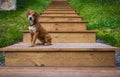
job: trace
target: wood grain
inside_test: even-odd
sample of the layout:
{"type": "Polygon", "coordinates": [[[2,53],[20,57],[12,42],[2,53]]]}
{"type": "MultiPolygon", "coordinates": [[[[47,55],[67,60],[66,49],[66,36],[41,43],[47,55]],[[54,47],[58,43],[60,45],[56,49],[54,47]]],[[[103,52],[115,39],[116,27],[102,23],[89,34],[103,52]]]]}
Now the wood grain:
{"type": "Polygon", "coordinates": [[[45,11],[42,13],[77,13],[74,11],[45,11]]]}
{"type": "Polygon", "coordinates": [[[40,16],[40,22],[48,21],[49,22],[54,22],[52,21],[57,22],[80,22],[82,19],[82,17],[77,16],[79,17],[72,16],[40,16]]]}
{"type": "Polygon", "coordinates": [[[71,22],[73,23],[69,22],[41,22],[41,25],[48,31],[75,31],[86,30],[86,28],[87,22],[71,22]]]}
{"type": "Polygon", "coordinates": [[[88,52],[97,51],[95,52],[102,51],[100,52],[104,51],[102,52],[106,51],[109,52],[117,50],[118,50],[119,52],[120,48],[114,47],[107,45],[99,43],[53,43],[52,45],[48,46],[39,45],[35,45],[35,47],[30,47],[30,45],[29,47],[30,43],[27,43],[21,42],[16,44],[3,48],[1,48],[1,51],[12,51],[12,52],[16,51],[20,52],[18,51],[22,52],[20,51],[27,51],[28,52],[33,51],[31,52],[36,51],[47,52],[45,51],[49,52],[47,51],[52,52],[50,51],[54,52],[52,51],[57,52],[62,52],[66,51],[70,52],[74,51],[78,52],[85,51],[90,51],[88,52]]]}
{"type": "MultiPolygon", "coordinates": [[[[95,43],[96,41],[96,33],[50,33],[50,34],[52,38],[52,42],[55,43],[95,43]],[[74,40],[73,41],[73,39],[74,39],[74,40]]],[[[30,34],[28,33],[24,33],[23,36],[23,42],[28,43],[30,43],[30,34]]],[[[40,40],[36,41],[39,42],[39,41],[40,40]]]]}
{"type": "Polygon", "coordinates": [[[0,73],[0,77],[120,77],[120,68],[108,67],[1,67],[0,70],[1,68],[0,73]]]}
{"type": "Polygon", "coordinates": [[[16,51],[12,52],[6,52],[5,55],[6,55],[5,60],[5,65],[8,66],[51,66],[49,67],[54,66],[70,66],[68,67],[75,66],[115,66],[115,57],[114,53],[115,55],[114,51],[112,52],[88,52],[90,51],[86,52],[88,51],[84,52],[64,52],[66,51],[62,52],[34,52],[36,51],[30,52],[25,52],[27,51],[21,52],[16,52],[18,51],[14,52],[16,51]]]}
{"type": "Polygon", "coordinates": [[[78,14],[71,13],[69,14],[63,13],[65,14],[61,14],[57,13],[59,14],[53,13],[44,13],[40,16],[78,16],[78,14]]]}

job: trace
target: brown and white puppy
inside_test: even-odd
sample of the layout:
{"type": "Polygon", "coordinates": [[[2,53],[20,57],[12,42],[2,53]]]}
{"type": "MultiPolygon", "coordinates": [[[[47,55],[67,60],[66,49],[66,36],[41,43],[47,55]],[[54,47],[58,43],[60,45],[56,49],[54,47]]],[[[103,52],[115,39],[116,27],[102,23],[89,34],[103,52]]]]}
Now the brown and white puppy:
{"type": "Polygon", "coordinates": [[[44,45],[52,45],[52,39],[48,32],[42,27],[39,21],[40,16],[37,14],[38,13],[33,10],[31,10],[27,12],[26,15],[30,22],[29,28],[31,36],[31,47],[33,47],[34,46],[37,39],[39,39],[42,43],[44,45]]]}

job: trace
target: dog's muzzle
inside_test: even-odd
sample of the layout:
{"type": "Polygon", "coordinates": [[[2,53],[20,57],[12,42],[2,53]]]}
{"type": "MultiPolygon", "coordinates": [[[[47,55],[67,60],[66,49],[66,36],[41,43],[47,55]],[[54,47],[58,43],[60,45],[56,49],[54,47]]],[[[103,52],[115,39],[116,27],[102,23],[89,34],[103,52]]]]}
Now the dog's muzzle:
{"type": "Polygon", "coordinates": [[[28,18],[29,20],[33,20],[33,19],[32,15],[29,15],[28,18]]]}

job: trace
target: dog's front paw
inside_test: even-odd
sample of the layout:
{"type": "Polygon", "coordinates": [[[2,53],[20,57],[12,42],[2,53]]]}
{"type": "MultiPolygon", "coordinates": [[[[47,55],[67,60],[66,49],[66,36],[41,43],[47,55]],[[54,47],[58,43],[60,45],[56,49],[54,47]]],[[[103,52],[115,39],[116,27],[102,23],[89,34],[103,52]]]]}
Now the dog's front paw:
{"type": "Polygon", "coordinates": [[[34,47],[34,45],[30,45],[30,47],[34,47]]]}
{"type": "Polygon", "coordinates": [[[45,46],[53,45],[51,43],[44,43],[44,47],[45,46]]]}
{"type": "Polygon", "coordinates": [[[47,46],[49,44],[45,43],[44,42],[44,46],[47,46]]]}

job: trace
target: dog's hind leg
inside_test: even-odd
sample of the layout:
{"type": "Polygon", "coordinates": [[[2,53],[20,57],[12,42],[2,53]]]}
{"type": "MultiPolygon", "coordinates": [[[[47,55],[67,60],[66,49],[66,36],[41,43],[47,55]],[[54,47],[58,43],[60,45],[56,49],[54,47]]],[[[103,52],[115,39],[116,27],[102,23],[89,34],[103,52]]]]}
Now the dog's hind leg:
{"type": "Polygon", "coordinates": [[[37,45],[44,45],[45,41],[46,42],[44,38],[38,38],[38,40],[42,43],[37,43],[37,45]]]}
{"type": "Polygon", "coordinates": [[[45,38],[46,44],[44,45],[52,45],[52,39],[50,35],[46,35],[45,38]]]}

